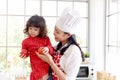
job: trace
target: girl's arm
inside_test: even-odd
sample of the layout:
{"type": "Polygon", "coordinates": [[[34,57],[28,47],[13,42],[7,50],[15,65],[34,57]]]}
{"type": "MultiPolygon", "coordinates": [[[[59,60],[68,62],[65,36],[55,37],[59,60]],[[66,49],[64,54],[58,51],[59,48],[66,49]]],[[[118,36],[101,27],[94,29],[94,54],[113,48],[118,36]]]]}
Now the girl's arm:
{"type": "Polygon", "coordinates": [[[49,53],[52,55],[54,51],[54,49],[48,36],[46,39],[47,46],[45,46],[49,48],[49,53]]]}
{"type": "Polygon", "coordinates": [[[30,55],[29,54],[27,50],[27,41],[25,40],[23,40],[22,44],[22,48],[20,53],[20,57],[22,58],[26,58],[30,55]]]}
{"type": "Polygon", "coordinates": [[[20,57],[23,58],[27,58],[29,55],[26,49],[22,49],[20,53],[20,57]]]}
{"type": "Polygon", "coordinates": [[[57,74],[57,77],[61,80],[66,80],[66,76],[65,73],[62,72],[57,66],[54,62],[51,55],[47,53],[44,53],[44,55],[40,55],[37,51],[36,53],[38,56],[39,57],[44,61],[48,63],[51,67],[53,71],[57,74]]]}

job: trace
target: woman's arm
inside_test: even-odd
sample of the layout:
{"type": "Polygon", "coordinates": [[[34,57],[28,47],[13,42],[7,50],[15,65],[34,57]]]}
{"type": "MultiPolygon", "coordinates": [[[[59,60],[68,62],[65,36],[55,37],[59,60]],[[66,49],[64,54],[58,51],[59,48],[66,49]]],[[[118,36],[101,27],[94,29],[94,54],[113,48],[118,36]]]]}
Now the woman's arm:
{"type": "Polygon", "coordinates": [[[46,62],[51,66],[52,70],[56,73],[57,77],[61,80],[66,80],[66,76],[65,73],[62,72],[57,66],[54,62],[51,55],[47,53],[43,54],[45,55],[40,55],[37,51],[36,53],[38,56],[39,57],[44,61],[46,62]]]}

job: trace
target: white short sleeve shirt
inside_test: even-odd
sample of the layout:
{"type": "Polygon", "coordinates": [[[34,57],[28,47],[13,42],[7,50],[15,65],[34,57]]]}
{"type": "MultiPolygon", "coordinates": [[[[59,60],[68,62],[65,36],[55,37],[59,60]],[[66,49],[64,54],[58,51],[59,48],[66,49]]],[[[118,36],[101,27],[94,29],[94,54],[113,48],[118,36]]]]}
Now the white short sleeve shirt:
{"type": "Polygon", "coordinates": [[[61,57],[60,61],[60,65],[66,74],[66,80],[75,80],[79,70],[81,62],[82,62],[82,59],[80,49],[75,45],[71,45],[71,47],[70,45],[66,51],[65,51],[63,56],[61,57]]]}

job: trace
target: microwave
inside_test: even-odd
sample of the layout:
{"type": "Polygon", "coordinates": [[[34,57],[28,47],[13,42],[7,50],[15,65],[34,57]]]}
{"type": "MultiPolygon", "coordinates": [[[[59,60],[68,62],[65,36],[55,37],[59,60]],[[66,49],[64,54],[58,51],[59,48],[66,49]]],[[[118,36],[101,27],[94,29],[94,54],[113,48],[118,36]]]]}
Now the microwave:
{"type": "Polygon", "coordinates": [[[95,73],[94,66],[90,64],[81,64],[81,66],[80,66],[78,74],[76,80],[95,80],[95,73]]]}

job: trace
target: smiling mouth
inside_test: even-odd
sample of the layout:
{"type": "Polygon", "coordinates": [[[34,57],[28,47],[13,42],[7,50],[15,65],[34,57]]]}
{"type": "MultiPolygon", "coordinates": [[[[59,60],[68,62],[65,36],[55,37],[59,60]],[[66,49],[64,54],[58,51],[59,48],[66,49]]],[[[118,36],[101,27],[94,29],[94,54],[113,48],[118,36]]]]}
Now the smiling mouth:
{"type": "Polygon", "coordinates": [[[55,38],[55,40],[58,40],[58,38],[55,38]]]}
{"type": "Polygon", "coordinates": [[[35,34],[30,34],[33,35],[35,34]]]}
{"type": "Polygon", "coordinates": [[[31,34],[31,36],[36,36],[33,34],[31,34]]]}

